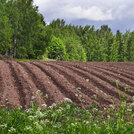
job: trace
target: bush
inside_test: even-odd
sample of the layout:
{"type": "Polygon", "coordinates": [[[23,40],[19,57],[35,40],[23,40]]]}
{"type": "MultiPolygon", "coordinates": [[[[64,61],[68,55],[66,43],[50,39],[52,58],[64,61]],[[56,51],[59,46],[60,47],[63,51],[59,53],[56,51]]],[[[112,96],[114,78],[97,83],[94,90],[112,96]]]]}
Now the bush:
{"type": "Polygon", "coordinates": [[[66,45],[66,51],[68,55],[68,60],[71,61],[86,61],[87,57],[86,59],[86,54],[84,49],[80,43],[81,42],[72,38],[66,38],[64,41],[66,45]]]}
{"type": "Polygon", "coordinates": [[[65,46],[61,39],[54,36],[53,36],[50,43],[49,44],[48,49],[47,47],[48,54],[48,58],[52,59],[56,59],[57,58],[61,60],[65,60],[66,58],[66,51],[65,46]]]}
{"type": "Polygon", "coordinates": [[[25,47],[22,46],[18,48],[17,51],[17,57],[20,58],[27,58],[27,51],[25,47]]]}

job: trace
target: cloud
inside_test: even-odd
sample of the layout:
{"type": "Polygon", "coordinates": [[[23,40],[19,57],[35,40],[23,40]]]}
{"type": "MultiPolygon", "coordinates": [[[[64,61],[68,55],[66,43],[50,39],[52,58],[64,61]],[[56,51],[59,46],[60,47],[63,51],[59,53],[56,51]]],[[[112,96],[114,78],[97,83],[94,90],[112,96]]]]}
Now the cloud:
{"type": "Polygon", "coordinates": [[[79,6],[78,7],[74,7],[69,9],[67,12],[72,18],[73,19],[85,19],[99,21],[109,20],[113,20],[112,14],[111,10],[102,11],[102,9],[96,6],[94,6],[87,8],[83,8],[79,6]]]}
{"type": "Polygon", "coordinates": [[[106,20],[121,19],[126,16],[123,15],[133,15],[132,12],[134,9],[134,8],[130,8],[128,7],[132,4],[132,0],[83,0],[61,0],[34,0],[35,4],[37,4],[39,7],[40,12],[47,15],[48,13],[49,15],[48,17],[53,19],[56,18],[60,18],[79,19],[84,19],[100,21],[106,20]]]}
{"type": "Polygon", "coordinates": [[[60,18],[65,19],[65,21],[69,23],[74,22],[78,20],[85,20],[97,22],[108,22],[109,25],[109,22],[114,24],[115,22],[117,25],[117,22],[125,25],[126,20],[129,20],[134,21],[134,13],[133,0],[34,0],[34,2],[38,7],[39,5],[39,11],[44,15],[45,19],[47,22],[51,22],[54,19],[60,18]]]}

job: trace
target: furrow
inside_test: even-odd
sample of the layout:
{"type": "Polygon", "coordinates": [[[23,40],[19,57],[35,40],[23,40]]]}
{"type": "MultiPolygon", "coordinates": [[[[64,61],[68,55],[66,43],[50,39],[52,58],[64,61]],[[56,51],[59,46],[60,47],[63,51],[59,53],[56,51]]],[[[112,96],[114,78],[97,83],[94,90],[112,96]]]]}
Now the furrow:
{"type": "MultiPolygon", "coordinates": [[[[65,67],[60,66],[52,63],[51,65],[50,61],[47,65],[51,66],[54,70],[58,70],[58,71],[61,75],[65,76],[68,81],[77,88],[77,87],[81,89],[79,90],[90,98],[95,100],[98,99],[100,100],[100,103],[104,104],[108,104],[113,103],[109,100],[107,99],[111,99],[110,98],[108,98],[112,96],[108,96],[105,94],[102,93],[104,92],[99,92],[98,88],[93,86],[94,85],[91,85],[88,81],[87,82],[85,78],[81,77],[73,71],[65,67]]],[[[43,64],[45,64],[44,62],[43,64]]]]}
{"type": "Polygon", "coordinates": [[[79,104],[81,104],[81,101],[77,98],[79,97],[76,97],[74,92],[72,92],[64,82],[65,82],[63,77],[58,73],[57,73],[52,69],[46,65],[43,65],[36,62],[31,62],[32,64],[36,66],[43,72],[48,76],[50,77],[54,84],[55,84],[62,94],[63,94],[68,98],[69,98],[78,105],[79,104]]]}
{"type": "Polygon", "coordinates": [[[39,97],[41,97],[41,103],[45,101],[45,102],[47,105],[48,106],[52,105],[55,101],[54,96],[48,89],[49,87],[50,89],[49,83],[47,83],[47,76],[42,73],[36,66],[32,65],[28,62],[18,62],[24,69],[29,75],[30,78],[36,86],[37,90],[37,91],[41,91],[43,94],[44,95],[38,94],[39,97]],[[43,101],[42,99],[43,97],[43,101]]]}
{"type": "Polygon", "coordinates": [[[91,64],[88,68],[88,66],[84,67],[80,65],[74,64],[75,65],[71,64],[72,66],[80,69],[86,72],[89,72],[90,74],[95,76],[103,80],[104,81],[105,81],[116,88],[117,88],[117,85],[116,80],[120,80],[120,82],[118,84],[118,89],[122,91],[123,92],[124,92],[129,95],[132,96],[134,95],[134,93],[132,89],[133,89],[134,85],[132,82],[133,81],[126,78],[123,78],[125,77],[118,75],[120,76],[118,76],[111,72],[103,69],[98,68],[94,66],[91,66],[91,64]]]}
{"type": "MultiPolygon", "coordinates": [[[[0,73],[0,103],[1,101],[1,100],[4,90],[3,80],[1,72],[0,73]]],[[[1,70],[0,69],[0,71],[1,71],[1,70]]]]}
{"type": "Polygon", "coordinates": [[[122,76],[122,80],[125,79],[123,80],[127,79],[128,83],[131,85],[133,85],[134,81],[133,82],[134,79],[133,74],[130,75],[123,72],[123,70],[119,70],[116,68],[107,68],[100,66],[102,67],[99,66],[95,66],[98,68],[106,70],[112,72],[114,74],[119,75],[117,76],[121,78],[122,76]]]}
{"type": "Polygon", "coordinates": [[[121,64],[122,63],[119,64],[115,63],[117,64],[112,63],[114,64],[110,63],[112,64],[106,64],[102,63],[99,65],[94,65],[97,67],[101,67],[105,69],[108,68],[106,69],[110,69],[110,71],[112,71],[116,73],[117,74],[119,74],[131,79],[134,78],[134,77],[131,77],[134,75],[134,71],[129,68],[130,66],[129,65],[124,67],[124,65],[127,63],[121,64]]]}
{"type": "Polygon", "coordinates": [[[47,103],[43,100],[42,95],[39,99],[39,96],[36,95],[36,93],[38,90],[38,89],[35,84],[32,80],[32,79],[28,73],[26,71],[19,63],[20,62],[15,62],[15,65],[18,69],[19,74],[21,78],[21,80],[23,84],[24,89],[26,93],[26,99],[28,104],[28,108],[31,104],[32,101],[33,103],[33,100],[36,105],[40,105],[40,99],[42,99],[42,103],[44,104],[47,103]],[[35,97],[35,99],[31,99],[34,98],[35,97]]]}
{"type": "Polygon", "coordinates": [[[112,64],[111,62],[110,66],[118,68],[120,67],[121,69],[125,69],[126,72],[128,69],[128,71],[132,71],[133,73],[134,69],[134,64],[131,62],[124,62],[126,63],[122,62],[118,62],[120,63],[112,64]]]}
{"type": "Polygon", "coordinates": [[[16,88],[17,86],[17,91],[19,95],[20,103],[23,108],[25,108],[27,103],[26,102],[26,93],[24,91],[23,82],[22,84],[21,79],[18,74],[18,69],[17,71],[16,66],[15,68],[13,62],[11,62],[7,61],[7,63],[9,66],[11,70],[11,74],[14,79],[15,83],[16,88]]]}
{"type": "Polygon", "coordinates": [[[1,106],[2,104],[1,105],[2,101],[4,90],[5,89],[3,80],[4,80],[2,73],[3,73],[3,62],[0,61],[0,102],[1,106]]]}
{"type": "Polygon", "coordinates": [[[116,84],[116,80],[117,82],[119,79],[118,85],[119,89],[123,91],[127,94],[131,96],[133,96],[134,94],[134,84],[132,80],[133,79],[129,79],[120,75],[114,73],[104,69],[98,68],[94,68],[97,70],[101,72],[103,72],[103,74],[107,75],[108,78],[109,76],[109,82],[111,82],[111,84],[117,86],[116,84]]]}
{"type": "Polygon", "coordinates": [[[1,101],[2,104],[8,106],[8,108],[12,108],[16,106],[21,105],[20,102],[20,97],[18,91],[18,90],[15,84],[15,80],[13,76],[12,78],[12,74],[8,64],[6,62],[0,61],[0,71],[1,75],[0,76],[2,79],[0,86],[0,89],[2,89],[1,96],[2,96],[1,101]]]}
{"type": "Polygon", "coordinates": [[[101,90],[105,93],[109,95],[113,96],[118,99],[120,99],[120,95],[122,95],[127,98],[130,98],[130,96],[121,91],[120,91],[110,84],[102,80],[102,79],[91,74],[87,74],[89,73],[82,70],[80,70],[74,67],[61,64],[63,65],[60,66],[64,66],[68,68],[69,68],[80,75],[81,76],[86,78],[84,79],[89,79],[89,80],[93,85],[98,87],[99,89],[100,90],[101,90]]]}

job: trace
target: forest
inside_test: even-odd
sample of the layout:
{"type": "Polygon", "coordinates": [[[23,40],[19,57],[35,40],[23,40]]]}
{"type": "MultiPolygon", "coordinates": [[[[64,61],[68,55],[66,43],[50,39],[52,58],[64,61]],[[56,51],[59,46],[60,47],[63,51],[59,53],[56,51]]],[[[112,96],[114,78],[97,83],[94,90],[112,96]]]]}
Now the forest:
{"type": "Polygon", "coordinates": [[[8,55],[13,58],[24,59],[22,58],[29,59],[42,59],[43,57],[47,57],[51,59],[57,59],[67,61],[90,61],[113,62],[130,62],[134,61],[134,32],[130,32],[128,29],[125,33],[121,33],[120,30],[117,30],[115,35],[111,29],[108,25],[102,25],[100,29],[95,29],[95,27],[90,25],[82,26],[77,26],[69,24],[66,24],[65,20],[61,19],[54,20],[48,25],[46,24],[45,19],[42,14],[40,14],[37,6],[33,4],[33,0],[1,0],[0,3],[0,55],[8,55]]]}

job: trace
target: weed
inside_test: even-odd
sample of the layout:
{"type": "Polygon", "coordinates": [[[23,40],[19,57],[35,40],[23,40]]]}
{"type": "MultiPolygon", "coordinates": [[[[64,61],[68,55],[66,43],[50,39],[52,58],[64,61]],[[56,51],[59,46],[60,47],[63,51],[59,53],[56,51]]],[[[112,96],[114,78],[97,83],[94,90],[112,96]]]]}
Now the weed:
{"type": "MultiPolygon", "coordinates": [[[[81,108],[74,105],[72,101],[68,98],[64,98],[63,103],[59,104],[58,105],[54,103],[50,106],[48,108],[46,104],[42,104],[39,108],[39,106],[37,106],[33,103],[29,109],[23,110],[20,107],[9,110],[8,110],[5,105],[5,109],[0,107],[0,133],[3,134],[17,133],[21,133],[30,134],[28,133],[36,134],[40,133],[41,134],[57,134],[61,133],[70,134],[90,134],[94,133],[99,134],[120,134],[124,133],[133,134],[134,132],[134,100],[132,103],[128,103],[124,100],[121,100],[120,107],[116,107],[113,103],[113,105],[109,105],[109,107],[100,107],[98,104],[94,103],[88,108],[81,108]]],[[[37,94],[37,96],[41,96],[43,94],[39,91],[35,93],[37,94]]],[[[34,102],[36,98],[36,95],[35,97],[33,96],[31,100],[34,102]]],[[[44,98],[48,98],[47,94],[44,98]]]]}

